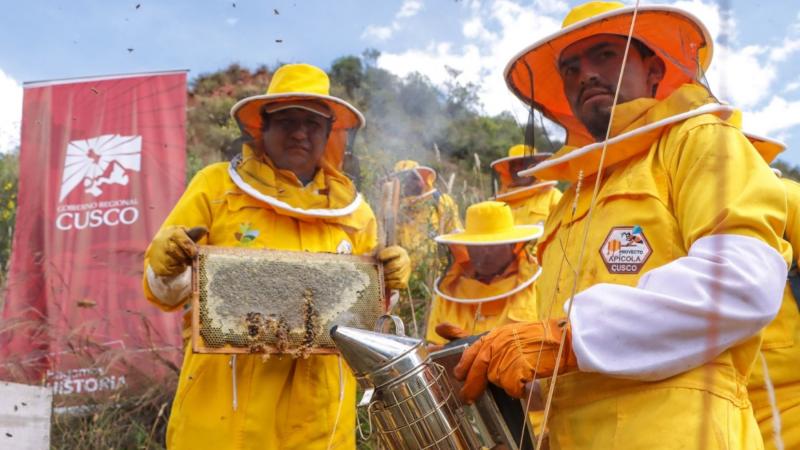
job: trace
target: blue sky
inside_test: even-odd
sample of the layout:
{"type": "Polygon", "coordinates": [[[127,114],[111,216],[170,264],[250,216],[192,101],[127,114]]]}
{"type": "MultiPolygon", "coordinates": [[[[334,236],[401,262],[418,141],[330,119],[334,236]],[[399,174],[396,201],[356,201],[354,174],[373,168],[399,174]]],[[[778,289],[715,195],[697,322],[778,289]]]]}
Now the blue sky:
{"type": "MultiPolygon", "coordinates": [[[[482,84],[481,99],[488,114],[510,109],[522,121],[525,116],[517,100],[506,91],[501,74],[509,58],[525,46],[557,29],[569,8],[581,2],[570,0],[400,0],[396,1],[314,0],[275,1],[253,0],[160,1],[148,0],[44,0],[18,1],[0,0],[3,12],[0,21],[0,151],[15,147],[18,140],[22,82],[28,81],[171,69],[190,69],[190,78],[237,62],[248,67],[281,62],[307,62],[327,68],[335,57],[360,53],[367,48],[375,48],[383,53],[377,64],[402,76],[418,70],[440,84],[446,79],[445,65],[461,71],[460,81],[475,81],[482,84]]],[[[727,49],[717,45],[709,77],[712,88],[719,94],[723,85],[726,99],[744,110],[745,129],[786,141],[790,148],[781,158],[800,166],[800,13],[797,0],[727,1],[731,9],[728,18],[715,0],[674,0],[657,2],[687,8],[704,20],[716,40],[723,31],[729,34],[727,49]]]]}

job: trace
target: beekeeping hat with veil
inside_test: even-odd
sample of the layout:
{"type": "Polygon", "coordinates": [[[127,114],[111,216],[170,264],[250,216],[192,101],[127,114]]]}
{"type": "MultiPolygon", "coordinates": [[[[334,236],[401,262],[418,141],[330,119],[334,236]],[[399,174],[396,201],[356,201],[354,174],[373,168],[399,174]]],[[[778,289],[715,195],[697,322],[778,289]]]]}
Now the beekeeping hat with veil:
{"type": "MultiPolygon", "coordinates": [[[[524,49],[512,58],[504,72],[507,86],[519,99],[565,129],[566,133],[565,146],[550,159],[523,174],[535,173],[541,179],[575,181],[579,169],[595,170],[599,162],[599,152],[590,149],[583,153],[573,151],[584,146],[600,145],[575,115],[565,94],[559,69],[559,59],[562,52],[571,45],[591,36],[609,34],[627,38],[630,31],[632,39],[642,44],[663,60],[665,67],[664,75],[656,89],[655,100],[663,100],[675,94],[688,98],[681,104],[688,104],[699,114],[711,112],[727,118],[733,108],[718,104],[701,81],[712,60],[712,40],[708,31],[701,21],[686,11],[675,7],[660,5],[628,7],[619,2],[592,1],[573,8],[564,19],[561,29],[524,49]]],[[[610,139],[605,165],[610,165],[632,156],[623,146],[613,147],[610,139]]],[[[638,132],[660,130],[666,125],[688,118],[679,117],[660,123],[652,123],[642,119],[649,127],[638,132]]]]}
{"type": "Polygon", "coordinates": [[[541,273],[541,268],[535,263],[520,265],[517,280],[508,280],[507,286],[494,286],[488,295],[485,286],[478,286],[479,282],[474,281],[473,285],[465,289],[461,287],[460,292],[469,292],[469,295],[461,295],[450,288],[458,278],[463,282],[459,268],[469,261],[468,246],[495,246],[509,244],[515,244],[518,255],[527,244],[539,238],[543,232],[543,227],[539,225],[515,225],[511,208],[503,202],[486,201],[469,206],[466,212],[465,230],[437,236],[434,240],[440,244],[445,244],[449,247],[451,260],[446,275],[437,279],[434,285],[434,292],[444,299],[459,303],[482,303],[496,300],[510,296],[530,286],[541,273]]]}
{"type": "MultiPolygon", "coordinates": [[[[239,126],[244,136],[255,142],[261,141],[262,127],[265,115],[291,108],[298,108],[318,114],[330,120],[330,134],[319,167],[327,172],[334,183],[329,188],[337,191],[339,201],[326,208],[318,208],[306,209],[288,204],[262,192],[257,197],[292,216],[342,217],[355,211],[362,200],[359,193],[343,179],[342,164],[347,147],[352,144],[356,132],[365,125],[365,118],[356,108],[344,100],[330,95],[330,82],[326,73],[317,67],[306,64],[287,64],[275,71],[265,94],[247,97],[236,103],[231,110],[231,115],[239,126]]],[[[255,190],[236,169],[241,160],[241,155],[232,162],[230,171],[233,181],[247,193],[256,196],[255,190]]],[[[245,143],[246,150],[253,148],[245,143]]]]}
{"type": "Polygon", "coordinates": [[[397,162],[394,166],[392,175],[403,181],[409,176],[417,179],[423,184],[423,190],[417,198],[419,199],[426,198],[434,193],[436,190],[434,186],[436,179],[436,171],[429,167],[421,165],[416,161],[410,160],[402,160],[397,162]]]}
{"type": "Polygon", "coordinates": [[[519,179],[517,172],[524,169],[532,167],[544,161],[553,154],[548,152],[540,152],[534,147],[528,145],[520,144],[511,147],[508,151],[508,156],[494,161],[491,164],[495,193],[493,200],[509,202],[528,196],[538,191],[555,186],[558,182],[552,181],[539,181],[532,177],[528,180],[524,180],[520,183],[514,183],[519,179]]]}

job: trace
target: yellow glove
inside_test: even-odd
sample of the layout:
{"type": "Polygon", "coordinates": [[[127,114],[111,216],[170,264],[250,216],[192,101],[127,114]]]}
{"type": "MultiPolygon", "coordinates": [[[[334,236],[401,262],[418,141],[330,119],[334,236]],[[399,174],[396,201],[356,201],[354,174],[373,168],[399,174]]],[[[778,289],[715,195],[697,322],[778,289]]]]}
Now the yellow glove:
{"type": "Polygon", "coordinates": [[[153,240],[147,252],[150,267],[157,276],[173,277],[183,273],[197,253],[197,247],[195,243],[209,231],[204,227],[196,227],[189,229],[182,226],[168,226],[159,231],[153,240]]]}
{"type": "Polygon", "coordinates": [[[545,322],[515,323],[499,327],[482,337],[465,351],[459,363],[454,369],[454,374],[458,380],[466,380],[461,391],[462,398],[471,404],[484,390],[488,380],[501,387],[512,397],[521,398],[525,384],[533,380],[535,374],[537,378],[551,377],[556,367],[557,354],[562,335],[566,332],[566,340],[559,366],[559,373],[577,369],[577,361],[571,347],[571,334],[568,326],[564,320],[550,320],[545,322]]]}
{"type": "Polygon", "coordinates": [[[408,286],[408,282],[411,271],[411,265],[409,257],[405,249],[397,245],[386,247],[378,253],[378,259],[384,266],[384,281],[388,289],[404,289],[408,286]]]}

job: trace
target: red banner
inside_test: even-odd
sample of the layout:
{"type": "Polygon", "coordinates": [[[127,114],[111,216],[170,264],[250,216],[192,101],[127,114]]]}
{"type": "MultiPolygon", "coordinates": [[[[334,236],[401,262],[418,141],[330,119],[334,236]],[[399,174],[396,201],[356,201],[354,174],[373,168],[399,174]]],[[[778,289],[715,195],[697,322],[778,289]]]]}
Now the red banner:
{"type": "Polygon", "coordinates": [[[153,375],[180,360],[180,317],[162,313],[144,300],[141,284],[144,250],[185,187],[185,135],[186,73],[182,71],[25,84],[24,92],[17,218],[2,322],[0,326],[3,377],[53,384],[55,395],[114,391],[128,385],[136,375],[153,375]]]}

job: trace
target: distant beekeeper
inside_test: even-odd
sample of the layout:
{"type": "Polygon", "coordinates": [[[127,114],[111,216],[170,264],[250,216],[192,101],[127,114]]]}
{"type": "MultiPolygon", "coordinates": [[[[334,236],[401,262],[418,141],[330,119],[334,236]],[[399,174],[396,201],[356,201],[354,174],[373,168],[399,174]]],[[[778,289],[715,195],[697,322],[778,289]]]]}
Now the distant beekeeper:
{"type": "Polygon", "coordinates": [[[512,208],[515,224],[543,224],[550,212],[558,203],[562,195],[556,187],[557,181],[541,181],[532,176],[520,176],[519,172],[525,169],[533,167],[550,157],[551,153],[538,152],[534,147],[520,144],[513,146],[509,149],[507,157],[492,162],[491,166],[496,181],[497,191],[494,200],[505,202],[512,208]]]}
{"type": "MultiPolygon", "coordinates": [[[[197,243],[219,246],[239,246],[312,252],[368,254],[376,247],[376,224],[373,212],[340,169],[348,130],[358,129],[365,124],[361,113],[345,101],[329,95],[329,77],[319,68],[303,64],[281,66],[273,75],[266,94],[246,98],[235,104],[230,112],[249,142],[243,145],[242,153],[229,163],[210,164],[196,175],[146,251],[144,287],[148,299],[168,312],[184,305],[190,292],[190,261],[197,251],[187,232],[189,228],[204,227],[208,234],[197,243]]],[[[187,347],[167,432],[167,446],[171,449],[300,449],[355,448],[355,382],[347,366],[342,366],[336,355],[313,355],[306,359],[274,356],[264,361],[261,355],[228,356],[192,353],[187,347]]],[[[378,256],[384,264],[387,287],[398,289],[405,287],[410,269],[406,252],[397,246],[384,249],[378,256]]]]}
{"type": "MultiPolygon", "coordinates": [[[[451,232],[461,228],[458,207],[450,196],[441,192],[435,187],[436,175],[435,170],[411,160],[402,160],[395,163],[393,176],[399,178],[401,191],[397,227],[397,243],[408,251],[414,269],[418,268],[420,263],[425,261],[431,264],[436,261],[436,245],[432,240],[437,235],[451,232]]],[[[425,270],[436,270],[435,266],[425,267],[425,270]]]]}
{"type": "MultiPolygon", "coordinates": [[[[783,292],[783,298],[777,317],[764,329],[761,347],[761,357],[757,360],[748,384],[749,397],[767,449],[791,449],[800,448],[800,275],[796,266],[800,258],[800,184],[793,180],[779,176],[787,194],[787,213],[784,237],[792,246],[793,256],[787,282],[783,292]],[[774,409],[767,386],[768,381],[772,386],[775,400],[774,409]]],[[[772,162],[778,153],[785,148],[783,144],[774,140],[752,135],[747,135],[768,163],[772,162]]]]}
{"type": "Polygon", "coordinates": [[[542,227],[535,225],[515,225],[510,207],[502,202],[487,201],[469,206],[466,215],[466,230],[437,236],[435,242],[447,245],[450,251],[450,265],[434,287],[435,294],[431,306],[426,335],[427,341],[434,344],[443,344],[450,340],[483,333],[501,325],[514,322],[530,322],[536,319],[535,279],[540,275],[540,269],[533,256],[526,250],[527,244],[538,238],[542,232],[542,227]]]}
{"type": "Polygon", "coordinates": [[[528,172],[544,180],[566,180],[572,184],[548,219],[536,249],[543,271],[537,282],[538,322],[499,326],[467,350],[455,371],[465,381],[462,396],[474,400],[489,380],[519,398],[527,381],[551,377],[541,391],[553,402],[548,419],[551,449],[759,449],[764,445],[745,388],[760,346],[760,330],[774,318],[781,304],[791,250],[783,238],[787,197],[777,178],[730,117],[733,108],[720,103],[699,80],[710,65],[713,43],[704,25],[691,14],[669,6],[627,7],[620,2],[592,2],[573,8],[563,22],[562,29],[518,53],[505,69],[506,84],[520,99],[566,129],[566,147],[528,172]]]}

